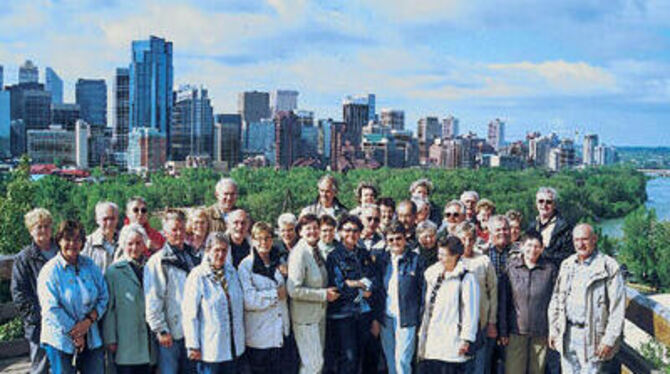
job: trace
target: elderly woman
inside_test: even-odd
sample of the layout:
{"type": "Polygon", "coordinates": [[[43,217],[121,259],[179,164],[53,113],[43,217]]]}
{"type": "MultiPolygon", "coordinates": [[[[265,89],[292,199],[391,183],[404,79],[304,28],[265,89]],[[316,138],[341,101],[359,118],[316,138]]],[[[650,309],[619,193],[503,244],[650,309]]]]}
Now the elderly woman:
{"type": "Polygon", "coordinates": [[[440,261],[427,269],[425,273],[426,287],[424,312],[418,339],[418,347],[419,373],[462,373],[471,372],[466,369],[465,364],[470,358],[470,345],[475,343],[478,329],[479,309],[479,287],[474,275],[466,270],[460,259],[463,252],[463,247],[459,239],[454,237],[442,236],[438,241],[438,250],[440,261]]]}
{"type": "Polygon", "coordinates": [[[13,301],[19,312],[23,321],[24,335],[30,346],[31,374],[48,373],[48,361],[44,349],[40,346],[41,322],[41,313],[38,299],[37,286],[38,275],[45,263],[56,255],[58,251],[56,244],[52,241],[52,215],[44,208],[35,208],[24,215],[24,223],[32,239],[31,244],[24,248],[15,258],[12,269],[12,275],[10,288],[13,301]]]}
{"type": "Polygon", "coordinates": [[[85,240],[84,228],[78,221],[64,220],[60,225],[55,238],[60,250],[57,255],[46,263],[39,274],[37,283],[39,302],[42,312],[42,321],[41,342],[46,352],[53,373],[74,373],[77,369],[84,373],[102,373],[104,369],[103,343],[97,322],[106,310],[108,302],[108,291],[100,270],[90,258],[79,255],[85,240]]]}
{"type": "Polygon", "coordinates": [[[186,223],[186,243],[192,248],[194,257],[201,259],[204,254],[206,240],[209,234],[209,216],[205,208],[194,208],[189,210],[186,223]]]}
{"type": "Polygon", "coordinates": [[[510,243],[511,241],[510,254],[513,255],[520,255],[522,251],[521,250],[521,243],[522,225],[523,217],[522,213],[516,210],[508,210],[505,214],[509,221],[510,227],[510,243]]]}
{"type": "Polygon", "coordinates": [[[496,211],[496,206],[491,200],[487,199],[481,199],[476,206],[477,234],[478,240],[480,245],[487,245],[489,242],[489,220],[491,216],[495,215],[496,211]]]}
{"type": "Polygon", "coordinates": [[[467,271],[474,275],[477,280],[480,289],[479,312],[479,325],[478,344],[474,353],[475,358],[471,372],[479,374],[489,372],[491,359],[498,334],[497,328],[498,298],[498,283],[495,270],[488,256],[483,254],[475,249],[476,237],[476,225],[468,221],[464,221],[456,227],[455,234],[460,240],[464,247],[464,251],[461,260],[467,271]]]}
{"type": "Polygon", "coordinates": [[[143,227],[138,224],[131,224],[124,227],[119,234],[119,248],[123,253],[122,257],[108,268],[105,277],[109,292],[109,304],[103,320],[103,333],[105,345],[114,359],[117,374],[145,374],[149,372],[149,365],[155,363],[155,349],[150,331],[146,323],[143,284],[144,253],[149,245],[150,241],[143,227]]]}
{"type": "Polygon", "coordinates": [[[203,262],[192,270],[185,283],[182,313],[185,342],[189,359],[197,361],[197,372],[203,374],[237,374],[240,358],[245,350],[244,297],[241,285],[236,271],[232,264],[226,260],[229,245],[227,237],[219,232],[214,232],[208,237],[203,262]]]}
{"type": "Polygon", "coordinates": [[[357,198],[358,206],[349,212],[350,215],[357,215],[357,216],[361,214],[361,209],[364,205],[375,204],[380,191],[378,189],[372,182],[361,181],[358,185],[355,192],[357,198]]]}
{"type": "Polygon", "coordinates": [[[421,198],[416,198],[415,196],[412,200],[416,206],[416,220],[415,224],[419,225],[417,224],[424,222],[434,222],[429,219],[430,217],[430,211],[431,207],[428,201],[421,198]]]}
{"type": "MultiPolygon", "coordinates": [[[[336,287],[341,296],[338,300],[329,303],[327,315],[332,328],[332,336],[335,341],[334,347],[337,359],[338,373],[355,373],[360,370],[364,357],[363,352],[375,335],[379,334],[380,326],[372,312],[372,291],[379,287],[375,271],[369,252],[364,248],[358,247],[358,242],[363,225],[357,216],[345,216],[340,221],[338,225],[341,241],[334,251],[330,254],[327,261],[328,281],[329,286],[336,287]]],[[[367,365],[362,372],[376,371],[376,361],[366,360],[367,365]]]]}
{"type": "Polygon", "coordinates": [[[466,220],[476,223],[476,206],[480,198],[478,193],[475,191],[469,190],[471,191],[465,191],[460,195],[460,200],[465,206],[466,210],[465,212],[466,216],[466,220]]]}
{"type": "Polygon", "coordinates": [[[300,373],[321,373],[324,361],[323,357],[325,334],[326,306],[328,301],[334,301],[340,296],[335,287],[327,287],[328,277],[324,260],[320,253],[318,246],[319,236],[319,222],[317,216],[313,214],[305,214],[299,219],[297,229],[300,235],[301,239],[289,255],[289,267],[287,283],[288,292],[291,299],[290,308],[292,320],[292,325],[300,358],[300,373]]]}
{"type": "Polygon", "coordinates": [[[288,255],[293,247],[297,244],[298,236],[296,230],[297,219],[294,214],[289,212],[290,213],[284,213],[279,216],[277,220],[277,234],[279,238],[275,243],[275,245],[279,250],[283,258],[287,258],[288,255]]]}
{"type": "Polygon", "coordinates": [[[82,254],[91,258],[104,274],[106,270],[114,261],[116,256],[121,256],[117,254],[117,242],[118,206],[112,202],[105,201],[96,203],[95,210],[96,222],[99,226],[94,232],[87,237],[82,254]]]}
{"type": "Polygon", "coordinates": [[[427,267],[432,265],[438,260],[437,255],[437,228],[435,224],[430,221],[424,221],[419,224],[416,229],[416,234],[419,244],[415,250],[419,253],[420,258],[424,261],[424,266],[427,267]]]}
{"type": "Polygon", "coordinates": [[[284,279],[279,269],[280,263],[280,250],[272,245],[272,227],[264,222],[256,222],[251,231],[253,245],[252,253],[241,262],[238,271],[244,297],[244,314],[247,357],[249,361],[251,372],[255,374],[275,373],[281,365],[281,348],[286,344],[290,331],[290,324],[287,300],[287,293],[284,279]]]}
{"type": "Polygon", "coordinates": [[[416,332],[420,322],[425,285],[423,275],[425,267],[418,254],[408,247],[406,239],[405,227],[401,224],[394,221],[386,230],[385,234],[387,249],[377,250],[373,252],[381,280],[381,291],[379,312],[382,316],[381,342],[386,361],[389,374],[404,374],[412,372],[412,362],[415,350],[416,332]]]}
{"type": "Polygon", "coordinates": [[[437,232],[445,232],[449,235],[455,235],[455,230],[458,225],[465,220],[465,213],[466,209],[464,204],[458,200],[451,200],[445,205],[443,215],[442,223],[437,232]]]}
{"type": "Polygon", "coordinates": [[[420,179],[415,181],[410,185],[409,190],[410,195],[413,200],[423,200],[429,205],[428,210],[428,214],[427,218],[434,222],[439,222],[440,218],[440,211],[438,207],[430,203],[429,199],[434,189],[433,183],[429,180],[425,178],[420,179]]]}
{"type": "Polygon", "coordinates": [[[508,344],[506,350],[505,373],[523,373],[540,374],[545,372],[545,359],[547,351],[548,323],[548,314],[540,311],[548,310],[557,274],[557,268],[546,259],[541,257],[544,248],[540,236],[526,236],[522,241],[522,255],[510,259],[501,282],[500,312],[501,340],[508,344]]]}
{"type": "Polygon", "coordinates": [[[318,181],[318,196],[315,203],[306,207],[301,211],[300,216],[308,214],[313,214],[319,217],[325,214],[331,215],[333,218],[337,219],[348,211],[339,201],[336,196],[338,192],[338,181],[331,175],[325,175],[318,181]]]}
{"type": "Polygon", "coordinates": [[[143,197],[135,196],[129,199],[126,204],[126,218],[124,222],[124,226],[131,223],[138,223],[143,226],[151,241],[151,245],[145,255],[148,257],[162,248],[165,243],[165,239],[159,231],[151,227],[149,223],[149,213],[147,203],[143,197]]]}

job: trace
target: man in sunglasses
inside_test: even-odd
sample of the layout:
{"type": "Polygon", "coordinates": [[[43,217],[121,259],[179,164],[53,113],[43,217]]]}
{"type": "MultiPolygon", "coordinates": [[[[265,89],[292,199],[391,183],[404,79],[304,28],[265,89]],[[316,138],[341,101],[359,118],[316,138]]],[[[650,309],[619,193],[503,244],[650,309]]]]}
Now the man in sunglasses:
{"type": "Polygon", "coordinates": [[[149,223],[149,214],[146,201],[142,197],[134,196],[129,199],[126,204],[126,217],[123,224],[127,225],[133,223],[138,223],[144,228],[150,240],[151,244],[147,249],[147,253],[144,254],[147,259],[149,257],[154,253],[161,249],[165,245],[166,240],[160,232],[152,228],[149,223]]]}
{"type": "Polygon", "coordinates": [[[378,231],[380,220],[380,210],[378,205],[374,204],[364,204],[360,209],[360,217],[363,227],[359,241],[359,246],[366,248],[368,252],[381,245],[383,245],[383,237],[378,231]]]}
{"type": "Polygon", "coordinates": [[[458,200],[451,200],[445,205],[443,213],[443,221],[437,233],[441,233],[445,231],[450,235],[455,235],[455,230],[456,226],[465,220],[466,216],[465,214],[466,208],[462,202],[458,200]]]}

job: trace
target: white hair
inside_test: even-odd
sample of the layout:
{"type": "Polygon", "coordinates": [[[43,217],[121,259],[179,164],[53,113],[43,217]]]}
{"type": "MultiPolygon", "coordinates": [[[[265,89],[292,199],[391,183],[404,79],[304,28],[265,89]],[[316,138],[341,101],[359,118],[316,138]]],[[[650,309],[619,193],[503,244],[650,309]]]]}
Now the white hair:
{"type": "Polygon", "coordinates": [[[225,187],[225,186],[230,185],[234,186],[236,193],[238,190],[238,185],[235,180],[229,177],[225,177],[220,179],[217,183],[215,187],[215,191],[219,191],[225,187]]]}
{"type": "Polygon", "coordinates": [[[437,228],[436,224],[429,220],[426,220],[418,224],[415,230],[417,236],[421,235],[423,232],[428,231],[432,231],[434,235],[435,234],[437,233],[437,228]]]}
{"type": "Polygon", "coordinates": [[[468,190],[470,191],[465,191],[461,194],[460,199],[461,201],[466,199],[468,196],[472,196],[473,197],[477,200],[479,200],[479,195],[476,191],[472,190],[468,190]]]}
{"type": "Polygon", "coordinates": [[[289,225],[293,225],[293,226],[297,225],[297,220],[296,216],[292,213],[288,212],[280,215],[277,220],[277,224],[278,228],[285,227],[283,226],[289,225]]]}
{"type": "Polygon", "coordinates": [[[246,213],[247,212],[242,209],[238,209],[234,210],[229,213],[228,214],[225,219],[227,225],[230,226],[233,224],[231,222],[233,218],[234,217],[240,214],[244,214],[245,218],[245,220],[248,220],[248,217],[246,213]]]}
{"type": "Polygon", "coordinates": [[[149,247],[150,245],[150,240],[143,226],[137,223],[132,223],[127,225],[122,228],[119,234],[119,238],[118,245],[124,255],[125,253],[125,249],[132,234],[136,234],[141,236],[146,246],[149,247]]]}
{"type": "Polygon", "coordinates": [[[464,213],[466,210],[465,204],[459,200],[451,200],[445,205],[445,209],[451,206],[457,206],[460,210],[461,213],[464,213]]]}
{"type": "Polygon", "coordinates": [[[97,220],[104,214],[107,209],[111,208],[114,212],[114,213],[118,218],[119,212],[118,205],[113,202],[107,201],[100,201],[102,202],[98,202],[95,206],[95,214],[96,220],[97,220]]]}
{"type": "Polygon", "coordinates": [[[544,187],[544,186],[539,188],[536,194],[536,197],[541,194],[548,194],[552,196],[552,200],[557,201],[558,199],[558,194],[556,190],[552,187],[544,187]]]}

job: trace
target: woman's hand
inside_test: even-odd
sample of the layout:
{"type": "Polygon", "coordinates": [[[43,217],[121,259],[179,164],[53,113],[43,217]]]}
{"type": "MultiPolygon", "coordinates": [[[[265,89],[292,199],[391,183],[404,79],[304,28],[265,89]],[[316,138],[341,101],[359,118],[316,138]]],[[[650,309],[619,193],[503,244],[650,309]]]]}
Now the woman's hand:
{"type": "Polygon", "coordinates": [[[165,348],[168,348],[172,346],[173,342],[172,337],[170,333],[165,333],[161,334],[158,334],[158,341],[161,346],[165,348]]]}
{"type": "Polygon", "coordinates": [[[117,349],[118,349],[118,345],[116,344],[108,344],[107,346],[107,350],[112,353],[116,353],[117,349]]]}
{"type": "Polygon", "coordinates": [[[198,349],[188,349],[188,357],[189,359],[194,361],[198,361],[202,359],[202,355],[200,350],[198,349]]]}
{"type": "Polygon", "coordinates": [[[74,327],[70,330],[69,335],[73,338],[77,338],[84,337],[88,331],[92,324],[91,320],[87,318],[83,320],[76,323],[74,327]]]}

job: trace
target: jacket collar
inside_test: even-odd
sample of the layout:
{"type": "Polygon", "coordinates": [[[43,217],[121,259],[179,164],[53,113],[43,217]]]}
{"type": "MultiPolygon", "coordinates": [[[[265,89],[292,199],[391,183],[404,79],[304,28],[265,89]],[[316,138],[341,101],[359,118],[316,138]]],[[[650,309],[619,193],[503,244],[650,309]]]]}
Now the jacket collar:
{"type": "MultiPolygon", "coordinates": [[[[588,266],[590,270],[589,275],[589,284],[597,280],[605,278],[608,276],[608,272],[606,266],[605,256],[596,249],[592,255],[587,259],[586,259],[582,265],[588,266]]],[[[577,254],[573,254],[566,260],[571,268],[575,267],[580,266],[579,260],[577,254]]]]}
{"type": "MultiPolygon", "coordinates": [[[[46,260],[46,259],[42,253],[42,250],[36,245],[34,241],[32,242],[31,242],[29,254],[33,259],[37,259],[46,260]]],[[[56,244],[56,243],[52,241],[50,246],[50,250],[52,250],[57,254],[59,253],[59,249],[56,244]]]]}
{"type": "MultiPolygon", "coordinates": [[[[459,277],[465,273],[466,269],[464,265],[463,266],[463,261],[459,259],[459,260],[453,270],[445,273],[445,279],[459,277]]],[[[440,270],[444,272],[444,267],[440,264],[440,270]]]]}
{"type": "Polygon", "coordinates": [[[111,265],[117,268],[121,271],[125,273],[125,277],[132,280],[135,283],[140,287],[142,287],[139,280],[137,276],[131,267],[130,260],[124,257],[119,261],[111,265]]]}
{"type": "Polygon", "coordinates": [[[252,272],[258,274],[262,275],[274,280],[274,275],[278,265],[280,264],[280,259],[279,250],[273,246],[269,254],[270,258],[269,268],[265,264],[262,260],[256,248],[252,246],[252,272]]]}
{"type": "MultiPolygon", "coordinates": [[[[90,241],[92,246],[103,246],[106,241],[101,228],[97,228],[89,237],[88,240],[90,241]]],[[[110,243],[115,245],[118,239],[117,236],[119,234],[115,233],[114,239],[114,243],[110,243]]]]}
{"type": "MultiPolygon", "coordinates": [[[[513,266],[519,268],[524,267],[522,268],[527,268],[523,256],[524,256],[522,253],[521,255],[512,257],[510,260],[510,266],[513,266]]],[[[547,266],[547,261],[545,258],[541,256],[537,262],[535,268],[541,269],[547,266]]]]}

